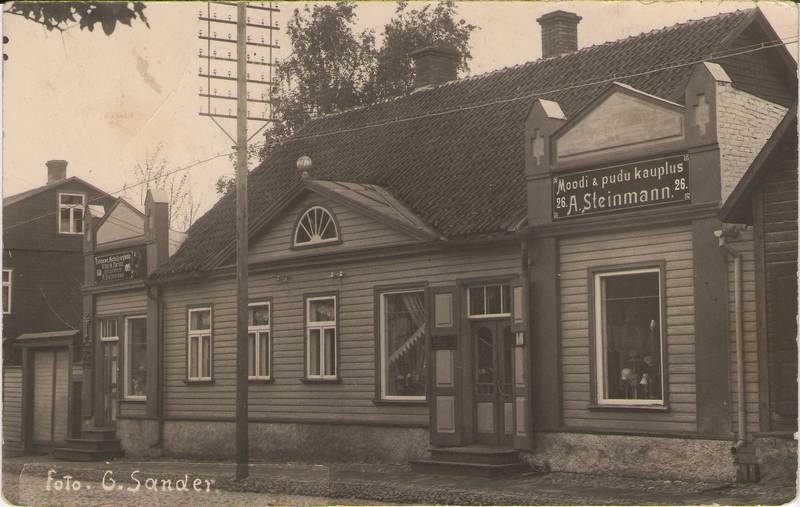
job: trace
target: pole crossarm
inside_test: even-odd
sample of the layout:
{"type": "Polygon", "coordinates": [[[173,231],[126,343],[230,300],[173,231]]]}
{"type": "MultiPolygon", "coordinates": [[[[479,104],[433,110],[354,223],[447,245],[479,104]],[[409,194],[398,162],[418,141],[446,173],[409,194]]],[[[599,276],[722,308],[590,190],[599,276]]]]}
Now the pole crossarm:
{"type": "MultiPolygon", "coordinates": [[[[237,81],[238,77],[229,76],[225,76],[211,75],[203,73],[198,73],[198,76],[202,78],[216,79],[233,81],[237,81]]],[[[245,79],[249,83],[269,85],[273,85],[278,84],[273,81],[250,79],[245,79]]]]}
{"type": "MultiPolygon", "coordinates": [[[[234,39],[228,39],[216,37],[211,37],[203,35],[198,35],[198,39],[214,42],[228,43],[232,43],[236,44],[238,41],[234,39]]],[[[256,42],[247,41],[246,44],[247,46],[262,47],[268,48],[279,49],[279,45],[275,44],[256,42]]]]}
{"type": "MultiPolygon", "coordinates": [[[[237,97],[231,96],[225,96],[212,94],[208,94],[200,93],[198,96],[206,98],[211,98],[227,100],[237,100],[237,97]]],[[[269,104],[271,100],[265,99],[255,99],[247,98],[246,100],[249,102],[269,104]]]]}
{"type": "MultiPolygon", "coordinates": [[[[237,119],[237,116],[232,114],[210,113],[200,112],[199,115],[201,116],[205,116],[219,118],[237,119]]],[[[273,118],[265,117],[255,117],[247,116],[246,119],[249,120],[256,121],[275,122],[279,119],[272,117],[273,118]]]]}
{"type": "MultiPolygon", "coordinates": [[[[213,60],[230,62],[235,63],[237,60],[234,58],[230,58],[220,57],[208,55],[203,55],[202,52],[198,55],[203,59],[208,60],[213,60]]],[[[251,65],[270,66],[274,66],[277,64],[270,62],[256,61],[248,60],[246,64],[251,65]]]]}

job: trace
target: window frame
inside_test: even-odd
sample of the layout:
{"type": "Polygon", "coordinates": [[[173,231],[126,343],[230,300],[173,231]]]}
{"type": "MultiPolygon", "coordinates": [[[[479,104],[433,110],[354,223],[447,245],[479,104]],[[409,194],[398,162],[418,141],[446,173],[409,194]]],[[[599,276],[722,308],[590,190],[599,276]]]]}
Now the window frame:
{"type": "Polygon", "coordinates": [[[502,319],[511,318],[512,314],[511,311],[513,307],[513,297],[511,293],[511,283],[507,281],[499,281],[495,282],[478,283],[469,285],[465,287],[466,297],[466,309],[465,313],[468,320],[493,319],[502,319]],[[487,303],[486,290],[488,287],[500,287],[500,295],[501,313],[494,313],[472,314],[471,309],[471,289],[482,288],[484,293],[484,311],[486,311],[486,301],[487,303]],[[504,293],[503,286],[508,287],[509,293],[509,300],[504,302],[504,293]],[[506,312],[502,311],[505,302],[506,312]]]}
{"type": "Polygon", "coordinates": [[[57,204],[58,208],[57,223],[58,233],[65,235],[84,235],[84,223],[86,215],[86,195],[81,193],[63,192],[59,192],[57,195],[57,204]],[[61,200],[62,196],[80,197],[82,202],[80,209],[82,210],[81,227],[81,232],[73,231],[75,222],[73,210],[77,207],[63,205],[61,200]],[[62,208],[70,210],[70,231],[63,231],[61,225],[62,225],[61,216],[62,208]]]}
{"type": "MultiPolygon", "coordinates": [[[[424,387],[424,395],[420,396],[391,395],[386,394],[388,369],[385,359],[387,347],[385,303],[385,296],[394,294],[422,292],[423,304],[426,314],[426,328],[427,326],[428,298],[427,285],[410,285],[412,286],[376,288],[376,314],[375,323],[379,330],[376,334],[378,339],[376,371],[378,375],[376,389],[377,401],[392,402],[425,403],[428,398],[428,381],[424,387]]],[[[425,346],[428,333],[427,329],[423,339],[423,346],[425,346]]]]}
{"type": "Polygon", "coordinates": [[[97,331],[100,342],[119,342],[120,338],[119,327],[120,318],[116,317],[108,317],[99,316],[97,319],[98,326],[97,331]],[[114,335],[104,336],[103,333],[103,322],[115,322],[116,332],[114,335]]]}
{"type": "Polygon", "coordinates": [[[668,363],[667,358],[666,291],[665,284],[666,262],[657,261],[605,267],[590,268],[588,275],[590,320],[589,324],[590,334],[591,396],[592,404],[590,408],[602,409],[661,410],[668,410],[668,363]],[[646,273],[658,273],[659,321],[661,384],[661,399],[656,400],[648,399],[639,400],[629,399],[606,398],[604,394],[605,386],[604,328],[605,322],[602,300],[602,279],[608,277],[643,274],[646,273]]]}
{"type": "Polygon", "coordinates": [[[321,383],[330,382],[338,382],[340,378],[340,359],[339,355],[340,345],[339,320],[339,293],[325,293],[314,295],[305,295],[304,300],[304,348],[305,356],[304,360],[305,368],[304,381],[321,383]],[[310,306],[312,301],[318,301],[332,299],[334,303],[334,321],[316,321],[312,324],[310,320],[310,306]],[[324,338],[326,329],[333,329],[335,338],[334,375],[325,375],[325,352],[324,338]],[[311,375],[311,348],[310,344],[311,330],[320,329],[320,341],[319,350],[320,364],[319,375],[311,375]]]}
{"type": "Polygon", "coordinates": [[[4,268],[3,271],[4,276],[8,272],[8,281],[2,280],[2,286],[5,291],[5,287],[8,287],[8,297],[3,301],[7,300],[7,311],[4,306],[3,311],[3,315],[10,315],[12,312],[12,301],[13,279],[13,268],[4,268]]]}
{"type": "Polygon", "coordinates": [[[248,341],[250,333],[255,333],[254,354],[257,360],[255,367],[256,375],[248,375],[248,381],[258,381],[267,382],[272,381],[272,305],[271,299],[265,299],[248,302],[248,314],[251,307],[262,306],[267,306],[269,324],[265,325],[248,325],[248,341]],[[267,376],[257,374],[260,368],[260,358],[261,360],[259,333],[267,332],[267,376]]]}
{"type": "MultiPolygon", "coordinates": [[[[146,401],[147,395],[128,395],[129,382],[130,360],[131,355],[130,351],[131,341],[129,337],[129,321],[134,320],[144,320],[145,324],[145,345],[147,345],[147,315],[132,315],[123,317],[124,335],[123,368],[122,399],[126,401],[146,401]]],[[[119,335],[119,328],[117,332],[119,335]]]]}
{"type": "Polygon", "coordinates": [[[206,383],[213,382],[214,374],[214,360],[213,305],[202,305],[187,308],[186,317],[186,380],[187,383],[206,383]],[[203,312],[205,311],[209,312],[209,328],[205,329],[191,329],[191,317],[193,313],[203,312]],[[209,345],[209,367],[208,376],[202,376],[202,345],[203,337],[208,337],[209,345]],[[198,358],[195,358],[198,376],[191,376],[191,366],[192,362],[191,351],[191,342],[194,337],[198,338],[198,358]]]}
{"type": "Polygon", "coordinates": [[[340,225],[336,216],[331,210],[324,206],[317,204],[312,204],[304,209],[297,219],[293,230],[291,246],[292,249],[312,248],[318,246],[338,244],[342,242],[341,230],[340,225]],[[297,235],[303,220],[307,215],[315,209],[320,209],[329,216],[334,227],[336,233],[334,238],[322,239],[316,241],[312,240],[301,243],[297,241],[297,235]]]}

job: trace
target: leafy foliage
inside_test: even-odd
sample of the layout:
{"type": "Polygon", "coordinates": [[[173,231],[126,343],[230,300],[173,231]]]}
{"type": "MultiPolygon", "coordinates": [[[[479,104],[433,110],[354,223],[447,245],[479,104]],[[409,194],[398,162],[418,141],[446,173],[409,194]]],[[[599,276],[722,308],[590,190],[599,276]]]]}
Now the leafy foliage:
{"type": "Polygon", "coordinates": [[[7,13],[21,16],[44,26],[49,30],[56,30],[63,31],[76,22],[81,29],[94,30],[95,25],[99,23],[106,35],[111,35],[114,31],[118,22],[130,27],[133,19],[140,19],[149,29],[149,24],[144,12],[146,6],[144,2],[49,2],[15,1],[6,9],[7,13]]]}
{"type": "MultiPolygon", "coordinates": [[[[463,56],[458,68],[461,75],[468,72],[471,58],[469,43],[472,32],[478,27],[459,19],[454,0],[441,0],[437,3],[411,9],[406,2],[398,2],[394,15],[384,27],[382,43],[379,48],[373,30],[357,30],[357,2],[341,0],[333,4],[316,4],[295,9],[287,27],[291,50],[291,55],[279,64],[277,75],[281,87],[273,98],[273,116],[282,120],[266,129],[264,143],[259,154],[262,160],[268,156],[272,146],[291,135],[312,117],[334,113],[407,93],[413,89],[413,64],[410,54],[413,50],[432,45],[445,45],[457,49],[463,56]]],[[[217,181],[217,192],[220,196],[232,188],[233,179],[224,176],[217,181]]]]}
{"type": "Polygon", "coordinates": [[[385,25],[383,45],[378,52],[375,72],[370,83],[369,93],[372,100],[380,100],[404,94],[413,89],[413,62],[410,54],[413,50],[434,45],[449,46],[459,51],[461,58],[458,70],[463,75],[469,71],[469,62],[472,57],[469,44],[472,31],[478,27],[458,18],[455,3],[451,0],[428,4],[420,9],[409,9],[407,2],[399,2],[393,18],[385,25]]]}

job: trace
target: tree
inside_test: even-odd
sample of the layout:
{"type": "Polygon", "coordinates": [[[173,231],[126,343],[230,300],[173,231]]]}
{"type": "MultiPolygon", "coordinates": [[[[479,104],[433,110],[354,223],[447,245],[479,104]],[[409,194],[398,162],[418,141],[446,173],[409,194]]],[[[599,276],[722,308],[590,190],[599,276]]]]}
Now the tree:
{"type": "Polygon", "coordinates": [[[54,2],[14,1],[4,12],[21,16],[27,19],[43,25],[50,31],[55,30],[64,31],[75,23],[82,29],[93,31],[96,24],[100,23],[105,34],[110,35],[114,32],[117,22],[130,26],[133,19],[140,19],[149,29],[149,24],[144,12],[146,6],[144,2],[54,2]]]}
{"type": "Polygon", "coordinates": [[[157,188],[165,190],[169,196],[169,222],[171,228],[182,231],[187,230],[197,217],[201,203],[195,196],[186,172],[181,173],[171,173],[168,167],[168,160],[160,155],[164,146],[160,144],[152,151],[147,151],[143,161],[137,162],[133,169],[133,173],[136,179],[136,183],[124,185],[124,192],[142,205],[144,205],[147,190],[151,188],[157,188]],[[138,182],[145,182],[137,185],[138,182]]]}
{"type": "Polygon", "coordinates": [[[469,45],[471,34],[477,27],[458,17],[453,0],[447,0],[432,4],[427,4],[420,9],[408,9],[407,2],[399,2],[394,16],[384,27],[383,44],[377,55],[375,72],[369,84],[368,94],[371,100],[381,100],[404,94],[413,89],[413,62],[410,54],[413,50],[429,46],[440,45],[449,46],[459,51],[461,59],[458,69],[462,76],[469,71],[469,62],[472,57],[469,45]]]}
{"type": "MultiPolygon", "coordinates": [[[[433,45],[448,45],[458,50],[463,56],[458,68],[461,75],[468,73],[471,57],[469,43],[472,32],[478,27],[459,19],[454,0],[441,0],[437,3],[411,10],[406,2],[399,2],[392,18],[384,27],[382,45],[376,49],[376,38],[372,30],[356,31],[357,3],[347,1],[295,9],[287,27],[291,50],[291,55],[279,64],[277,77],[282,86],[273,100],[273,116],[282,120],[266,128],[265,141],[259,153],[262,160],[268,156],[272,146],[289,136],[312,117],[341,111],[407,93],[413,89],[413,63],[409,55],[415,49],[433,45]]],[[[223,176],[217,182],[217,194],[222,195],[233,187],[233,178],[223,176]]]]}

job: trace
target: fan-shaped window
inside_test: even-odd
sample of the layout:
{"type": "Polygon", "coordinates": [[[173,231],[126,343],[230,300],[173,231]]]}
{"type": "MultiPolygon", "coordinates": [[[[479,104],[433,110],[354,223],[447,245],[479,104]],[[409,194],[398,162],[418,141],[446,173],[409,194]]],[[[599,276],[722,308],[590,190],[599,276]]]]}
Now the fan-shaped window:
{"type": "Polygon", "coordinates": [[[335,242],[339,240],[339,233],[337,225],[333,215],[327,209],[317,206],[313,206],[305,212],[298,222],[295,230],[294,239],[294,245],[299,246],[312,245],[324,243],[335,242]]]}

